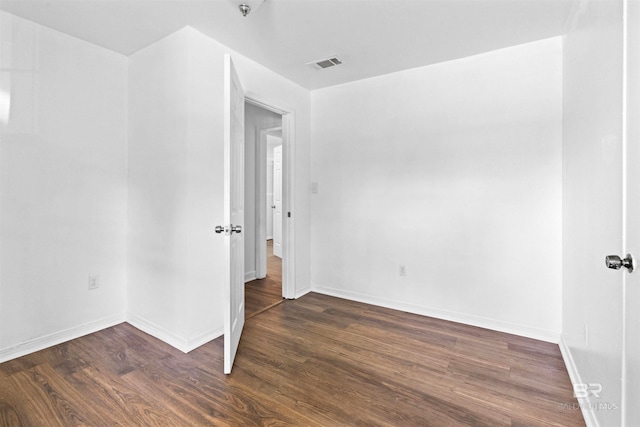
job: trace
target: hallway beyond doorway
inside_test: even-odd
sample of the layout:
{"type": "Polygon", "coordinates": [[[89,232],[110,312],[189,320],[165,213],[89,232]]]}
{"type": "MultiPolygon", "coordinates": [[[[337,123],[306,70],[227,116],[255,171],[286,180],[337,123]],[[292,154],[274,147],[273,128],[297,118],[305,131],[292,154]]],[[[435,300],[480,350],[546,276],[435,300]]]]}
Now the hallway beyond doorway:
{"type": "Polygon", "coordinates": [[[273,254],[273,240],[267,240],[267,278],[250,281],[245,284],[245,319],[248,319],[282,302],[282,260],[273,254]]]}

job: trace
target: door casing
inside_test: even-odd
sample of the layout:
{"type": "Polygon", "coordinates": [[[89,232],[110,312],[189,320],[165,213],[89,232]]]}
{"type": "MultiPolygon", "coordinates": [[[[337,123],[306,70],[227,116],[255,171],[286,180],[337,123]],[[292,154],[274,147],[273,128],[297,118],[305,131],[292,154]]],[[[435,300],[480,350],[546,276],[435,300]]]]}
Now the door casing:
{"type": "MultiPolygon", "coordinates": [[[[294,182],[295,160],[295,111],[291,108],[277,106],[269,101],[253,93],[247,93],[244,101],[259,107],[282,115],[282,149],[283,153],[282,174],[283,185],[282,190],[282,208],[283,212],[282,235],[282,297],[288,299],[294,299],[296,295],[295,274],[295,213],[292,209],[295,205],[295,187],[294,182]]],[[[258,208],[256,212],[256,277],[264,277],[266,273],[266,212],[262,209],[258,208]]],[[[257,142],[256,147],[256,188],[260,188],[261,179],[266,180],[266,163],[259,160],[266,157],[266,145],[257,142]]],[[[266,194],[261,191],[256,191],[256,207],[264,206],[266,202],[266,194]]]]}

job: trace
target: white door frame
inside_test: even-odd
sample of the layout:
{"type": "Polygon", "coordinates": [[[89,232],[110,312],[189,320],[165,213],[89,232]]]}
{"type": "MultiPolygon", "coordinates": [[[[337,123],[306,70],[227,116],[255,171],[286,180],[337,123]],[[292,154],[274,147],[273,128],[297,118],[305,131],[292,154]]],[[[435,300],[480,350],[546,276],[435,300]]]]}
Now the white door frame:
{"type": "Polygon", "coordinates": [[[273,206],[275,206],[273,221],[273,255],[282,259],[282,227],[283,221],[282,198],[282,146],[281,144],[273,148],[274,160],[273,171],[274,199],[273,206]]]}
{"type": "MultiPolygon", "coordinates": [[[[295,113],[293,109],[277,107],[255,95],[248,93],[245,97],[245,101],[259,107],[282,115],[282,130],[283,164],[282,179],[283,201],[282,205],[283,213],[282,236],[282,298],[294,299],[296,294],[295,277],[295,217],[293,209],[295,205],[294,191],[295,149],[295,113]]],[[[256,191],[256,272],[257,277],[266,273],[266,211],[260,208],[266,205],[266,195],[261,191],[256,191]]],[[[261,135],[256,135],[258,140],[256,146],[256,189],[260,188],[260,177],[264,174],[266,178],[266,162],[262,162],[263,154],[266,159],[266,146],[261,143],[261,135]]]]}
{"type": "MultiPolygon", "coordinates": [[[[636,264],[640,255],[640,230],[638,214],[640,207],[639,195],[640,183],[640,121],[638,117],[640,112],[640,79],[637,74],[640,69],[640,44],[638,37],[640,33],[640,3],[630,0],[623,0],[623,109],[622,123],[623,155],[623,175],[625,180],[623,184],[623,242],[620,254],[633,254],[636,264]]],[[[621,404],[622,410],[621,425],[637,425],[640,421],[640,409],[637,404],[640,393],[640,310],[640,272],[636,271],[631,275],[623,273],[622,354],[622,383],[621,404]]]]}

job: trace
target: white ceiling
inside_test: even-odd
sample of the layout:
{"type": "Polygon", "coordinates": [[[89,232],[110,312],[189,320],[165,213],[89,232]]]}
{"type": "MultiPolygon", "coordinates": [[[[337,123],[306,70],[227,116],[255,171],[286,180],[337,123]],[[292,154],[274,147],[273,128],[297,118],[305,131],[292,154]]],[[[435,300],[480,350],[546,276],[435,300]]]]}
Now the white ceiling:
{"type": "Polygon", "coordinates": [[[238,10],[238,0],[0,0],[0,9],[128,56],[188,24],[192,27],[308,89],[315,89],[406,69],[437,63],[562,34],[572,0],[267,0],[245,19],[238,10]],[[336,54],[345,64],[334,68],[318,71],[305,66],[307,62],[326,58],[336,54]]]}

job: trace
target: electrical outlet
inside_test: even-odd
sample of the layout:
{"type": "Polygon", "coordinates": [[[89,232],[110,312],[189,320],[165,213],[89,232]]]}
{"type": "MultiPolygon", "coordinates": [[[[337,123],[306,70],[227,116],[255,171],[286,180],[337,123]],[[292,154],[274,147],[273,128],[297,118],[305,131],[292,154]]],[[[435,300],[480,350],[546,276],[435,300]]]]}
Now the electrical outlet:
{"type": "Polygon", "coordinates": [[[88,281],[88,288],[89,290],[93,290],[99,288],[99,276],[89,276],[88,281]]]}
{"type": "Polygon", "coordinates": [[[399,275],[402,276],[406,276],[407,274],[406,270],[406,266],[404,265],[400,265],[399,268],[399,275]]]}

